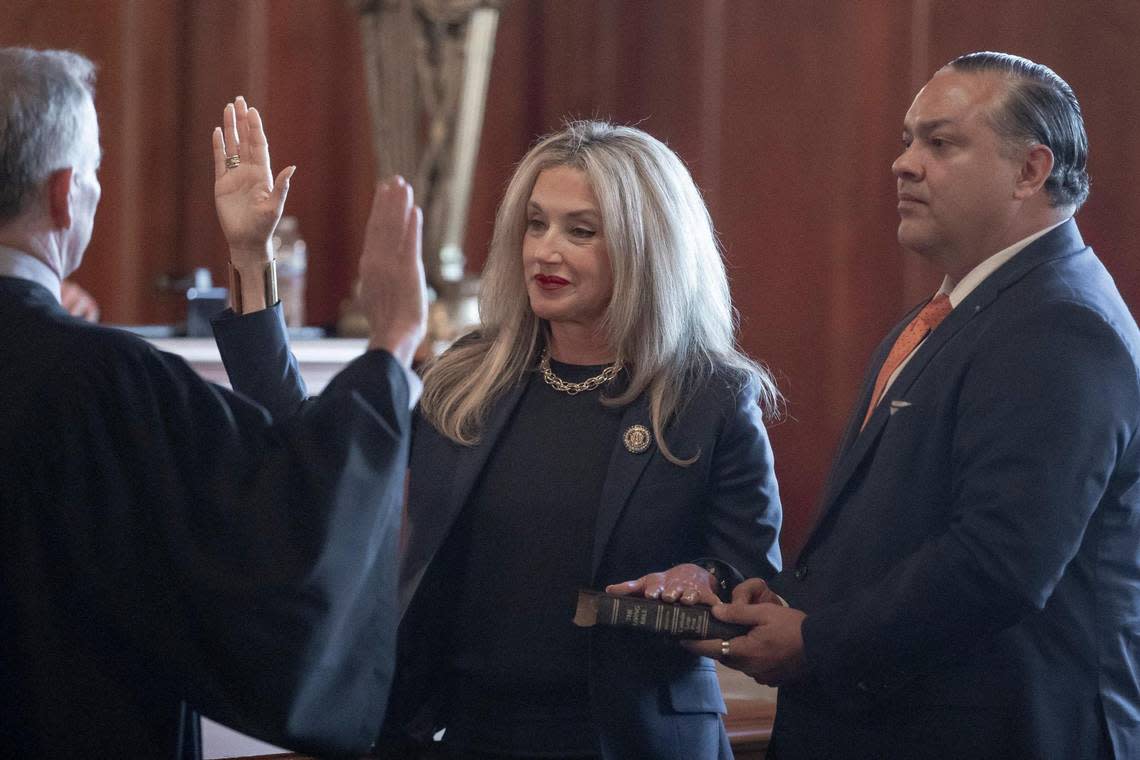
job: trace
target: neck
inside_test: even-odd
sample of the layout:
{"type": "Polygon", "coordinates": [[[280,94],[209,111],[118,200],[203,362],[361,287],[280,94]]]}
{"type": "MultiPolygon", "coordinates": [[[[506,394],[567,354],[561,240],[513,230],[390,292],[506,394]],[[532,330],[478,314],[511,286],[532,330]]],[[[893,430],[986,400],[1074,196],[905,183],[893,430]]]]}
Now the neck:
{"type": "Polygon", "coordinates": [[[40,259],[18,248],[0,243],[0,276],[11,277],[36,283],[47,289],[59,300],[61,289],[61,277],[40,259]]]}
{"type": "Polygon", "coordinates": [[[571,323],[549,322],[550,333],[549,346],[551,358],[562,363],[584,365],[609,364],[616,360],[616,353],[596,328],[571,323]]]}
{"type": "Polygon", "coordinates": [[[944,273],[955,282],[959,281],[985,260],[1036,233],[1056,225],[1072,216],[1074,211],[1072,207],[1049,207],[1032,214],[1013,218],[1009,223],[983,240],[975,241],[959,250],[940,252],[928,257],[940,266],[944,273]]]}
{"type": "Polygon", "coordinates": [[[20,252],[38,261],[51,273],[58,282],[66,278],[70,273],[65,264],[66,260],[63,236],[50,229],[43,229],[27,216],[17,218],[0,228],[0,246],[20,252]]]}

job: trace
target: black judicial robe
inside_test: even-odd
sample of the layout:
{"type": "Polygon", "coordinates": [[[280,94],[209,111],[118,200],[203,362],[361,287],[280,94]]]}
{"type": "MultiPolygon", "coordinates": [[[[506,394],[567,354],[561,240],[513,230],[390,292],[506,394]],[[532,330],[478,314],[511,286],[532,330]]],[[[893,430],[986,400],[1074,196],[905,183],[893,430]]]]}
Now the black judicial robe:
{"type": "MultiPolygon", "coordinates": [[[[395,360],[384,351],[369,352],[348,366],[302,414],[274,425],[265,410],[243,397],[200,379],[186,363],[124,332],[70,318],[45,288],[24,280],[0,277],[0,690],[0,753],[13,757],[195,757],[196,719],[184,720],[188,707],[264,740],[308,752],[362,752],[372,743],[387,705],[396,627],[396,549],[410,419],[407,381],[395,360]]],[[[253,316],[283,330],[278,309],[253,316]]]]}

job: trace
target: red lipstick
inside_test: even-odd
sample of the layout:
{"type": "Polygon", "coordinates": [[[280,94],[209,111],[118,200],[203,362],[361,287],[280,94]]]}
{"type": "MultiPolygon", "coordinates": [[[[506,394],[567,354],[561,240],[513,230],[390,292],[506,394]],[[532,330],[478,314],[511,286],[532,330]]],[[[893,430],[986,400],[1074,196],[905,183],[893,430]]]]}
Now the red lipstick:
{"type": "Polygon", "coordinates": [[[557,276],[551,275],[537,274],[534,278],[541,289],[546,290],[557,290],[569,284],[568,280],[557,276]]]}

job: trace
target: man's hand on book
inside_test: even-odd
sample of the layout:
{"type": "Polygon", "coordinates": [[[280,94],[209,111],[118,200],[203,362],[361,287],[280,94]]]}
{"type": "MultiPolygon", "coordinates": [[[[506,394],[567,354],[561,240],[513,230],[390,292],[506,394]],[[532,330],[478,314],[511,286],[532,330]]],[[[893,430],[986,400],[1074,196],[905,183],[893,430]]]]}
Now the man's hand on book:
{"type": "Polygon", "coordinates": [[[674,567],[666,571],[647,574],[637,579],[607,586],[606,593],[621,596],[638,596],[670,602],[680,602],[687,605],[700,603],[714,605],[720,603],[716,593],[716,580],[708,571],[694,564],[686,563],[674,567]]]}
{"type": "Polygon", "coordinates": [[[724,643],[720,641],[685,641],[680,644],[693,653],[718,659],[727,666],[745,673],[764,685],[776,686],[794,680],[802,674],[805,665],[801,627],[806,615],[802,611],[791,608],[760,579],[748,579],[733,590],[732,604],[715,604],[711,614],[721,621],[748,625],[752,628],[747,634],[727,640],[729,655],[724,657],[724,643]]]}

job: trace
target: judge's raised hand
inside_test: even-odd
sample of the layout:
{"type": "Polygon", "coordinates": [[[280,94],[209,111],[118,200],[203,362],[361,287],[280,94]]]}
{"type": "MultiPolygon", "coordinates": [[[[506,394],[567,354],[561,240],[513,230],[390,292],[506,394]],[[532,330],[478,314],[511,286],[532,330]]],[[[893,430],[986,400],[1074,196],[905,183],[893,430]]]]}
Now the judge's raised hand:
{"type": "Polygon", "coordinates": [[[607,586],[606,593],[621,596],[639,596],[671,602],[679,601],[685,604],[695,604],[699,603],[713,605],[720,601],[716,594],[716,579],[706,570],[692,563],[684,563],[663,572],[650,573],[637,579],[607,586]]]}
{"type": "Polygon", "coordinates": [[[363,250],[359,264],[360,286],[359,302],[371,328],[370,348],[384,348],[406,367],[410,367],[416,349],[426,333],[427,298],[422,256],[422,212],[414,203],[412,187],[402,178],[398,176],[377,184],[366,229],[363,250]]]}
{"type": "Polygon", "coordinates": [[[240,96],[224,108],[222,125],[213,130],[213,159],[215,171],[215,203],[220,223],[230,248],[231,262],[240,271],[262,267],[272,257],[271,238],[282,212],[295,166],[286,167],[274,178],[271,171],[268,145],[260,115],[240,96]]]}

